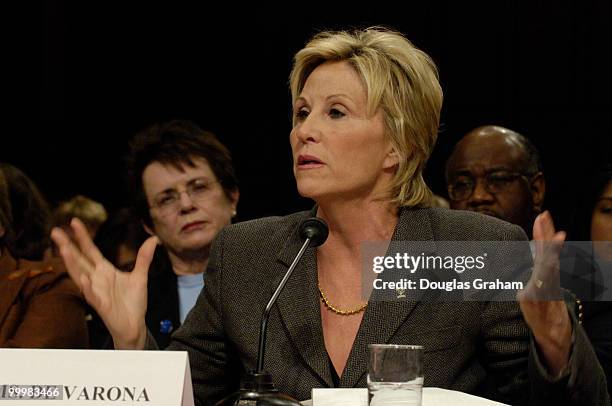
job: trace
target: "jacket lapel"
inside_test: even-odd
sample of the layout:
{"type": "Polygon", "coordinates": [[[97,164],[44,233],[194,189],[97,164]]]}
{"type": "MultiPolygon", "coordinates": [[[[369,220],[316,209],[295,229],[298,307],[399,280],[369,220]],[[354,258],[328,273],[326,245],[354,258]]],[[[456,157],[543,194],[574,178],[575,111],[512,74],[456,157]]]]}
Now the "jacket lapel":
{"type": "MultiPolygon", "coordinates": [[[[374,343],[387,343],[398,329],[406,320],[418,302],[414,300],[400,301],[376,301],[371,297],[340,381],[340,387],[355,387],[367,371],[368,359],[368,345],[374,343]]],[[[393,242],[410,241],[418,241],[421,252],[429,253],[436,251],[436,246],[427,209],[409,209],[403,208],[400,212],[400,217],[392,239],[393,242]]],[[[386,255],[393,255],[394,249],[391,245],[386,255]]]]}
{"type": "Polygon", "coordinates": [[[0,327],[1,327],[10,308],[14,302],[27,278],[28,274],[28,270],[17,270],[18,264],[5,249],[0,258],[0,327]]]}
{"type": "MultiPolygon", "coordinates": [[[[328,386],[333,386],[328,357],[325,347],[322,329],[319,303],[316,255],[316,248],[308,248],[289,279],[283,291],[278,298],[276,305],[289,335],[305,364],[328,386]]],[[[303,243],[299,236],[299,223],[287,240],[284,246],[280,251],[277,260],[285,266],[283,273],[274,282],[273,291],[284,275],[303,243]]]]}
{"type": "MultiPolygon", "coordinates": [[[[316,257],[316,249],[310,248],[305,253],[278,299],[277,304],[282,321],[285,325],[293,342],[305,364],[329,386],[333,386],[329,361],[325,347],[321,324],[316,257]]],[[[368,357],[367,345],[371,343],[387,343],[398,329],[406,320],[418,302],[414,300],[410,301],[382,301],[370,300],[340,381],[340,387],[355,387],[367,371],[368,357]]],[[[399,219],[392,240],[396,242],[407,241],[420,241],[419,247],[426,253],[437,251],[429,215],[428,209],[401,209],[399,219]]],[[[288,238],[284,246],[280,251],[277,260],[288,268],[302,245],[298,230],[299,224],[288,238]]],[[[274,288],[279,283],[284,273],[275,280],[274,288]]]]}

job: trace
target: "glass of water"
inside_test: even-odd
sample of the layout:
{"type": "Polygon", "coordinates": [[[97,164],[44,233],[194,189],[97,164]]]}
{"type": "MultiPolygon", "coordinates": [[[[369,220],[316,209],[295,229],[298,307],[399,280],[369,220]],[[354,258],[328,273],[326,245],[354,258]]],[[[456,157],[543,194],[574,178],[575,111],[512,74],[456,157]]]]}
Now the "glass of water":
{"type": "Polygon", "coordinates": [[[423,379],[423,346],[414,345],[369,344],[369,365],[367,378],[370,406],[390,405],[405,406],[421,406],[423,379]]]}

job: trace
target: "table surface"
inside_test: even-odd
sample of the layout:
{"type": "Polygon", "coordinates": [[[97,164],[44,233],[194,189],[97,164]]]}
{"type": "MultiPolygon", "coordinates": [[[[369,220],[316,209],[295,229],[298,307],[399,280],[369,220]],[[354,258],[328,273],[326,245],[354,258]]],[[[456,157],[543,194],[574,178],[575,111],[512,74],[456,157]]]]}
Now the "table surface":
{"type": "MultiPolygon", "coordinates": [[[[450,405],[457,406],[504,406],[505,404],[457,391],[450,390],[432,387],[423,387],[422,406],[446,406],[450,405]]],[[[312,400],[307,400],[300,403],[305,406],[312,406],[312,400]]]]}

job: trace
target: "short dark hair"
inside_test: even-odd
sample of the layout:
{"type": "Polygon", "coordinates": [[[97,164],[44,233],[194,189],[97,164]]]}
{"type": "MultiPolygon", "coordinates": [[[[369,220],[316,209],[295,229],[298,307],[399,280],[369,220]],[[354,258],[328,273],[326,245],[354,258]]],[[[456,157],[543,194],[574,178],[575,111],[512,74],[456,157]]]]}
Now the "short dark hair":
{"type": "Polygon", "coordinates": [[[32,260],[41,260],[46,250],[52,245],[49,237],[51,225],[51,213],[49,205],[37,186],[25,173],[18,168],[7,163],[0,163],[0,170],[3,174],[7,185],[7,196],[10,206],[10,222],[3,225],[8,235],[3,239],[3,243],[9,250],[14,257],[32,260]]]}
{"type": "Polygon", "coordinates": [[[147,166],[154,162],[170,165],[179,169],[183,166],[195,166],[193,158],[204,158],[219,181],[229,199],[232,193],[238,189],[238,182],[229,150],[221,143],[213,133],[203,130],[195,123],[185,120],[173,120],[167,122],[155,124],[136,135],[130,145],[130,152],[127,159],[128,173],[128,181],[133,200],[132,204],[137,216],[149,226],[152,226],[151,218],[142,180],[142,175],[147,166]]]}

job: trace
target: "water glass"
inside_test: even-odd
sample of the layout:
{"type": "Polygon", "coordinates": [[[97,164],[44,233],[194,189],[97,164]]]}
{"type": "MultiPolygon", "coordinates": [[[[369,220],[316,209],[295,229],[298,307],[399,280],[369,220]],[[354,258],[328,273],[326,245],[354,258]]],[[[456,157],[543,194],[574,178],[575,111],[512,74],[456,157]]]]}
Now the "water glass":
{"type": "Polygon", "coordinates": [[[395,406],[421,406],[423,381],[423,346],[414,345],[369,344],[369,364],[367,380],[370,406],[390,405],[395,406]]]}

